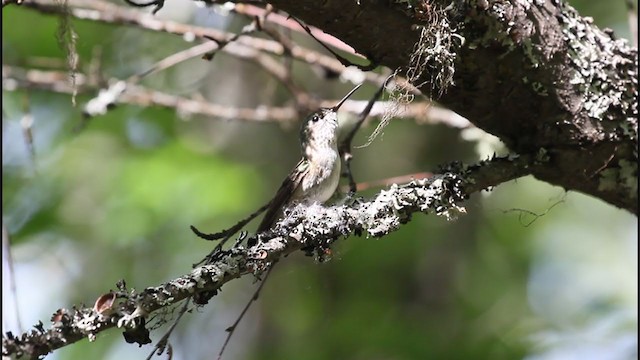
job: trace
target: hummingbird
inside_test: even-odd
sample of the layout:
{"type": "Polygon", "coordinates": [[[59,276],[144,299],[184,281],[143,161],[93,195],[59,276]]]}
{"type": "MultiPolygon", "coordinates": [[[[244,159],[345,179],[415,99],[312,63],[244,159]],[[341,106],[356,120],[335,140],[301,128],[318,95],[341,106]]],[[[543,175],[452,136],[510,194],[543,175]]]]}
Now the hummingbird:
{"type": "MultiPolygon", "coordinates": [[[[207,240],[222,240],[215,249],[204,261],[209,261],[221,250],[224,243],[253,219],[266,210],[266,213],[257,229],[258,234],[271,228],[276,221],[282,217],[285,208],[295,202],[309,204],[326,202],[333,194],[338,186],[341,170],[341,161],[338,149],[338,123],[337,112],[344,103],[362,84],[358,84],[333,107],[329,108],[321,108],[307,116],[301,125],[300,136],[302,158],[282,183],[280,187],[271,201],[246,218],[240,221],[232,227],[217,233],[211,234],[202,233],[192,225],[191,230],[198,236],[207,240]]],[[[249,242],[248,247],[256,244],[249,242]]]]}
{"type": "Polygon", "coordinates": [[[321,108],[307,116],[303,122],[300,131],[300,138],[302,158],[282,183],[276,194],[268,205],[266,213],[256,231],[261,232],[268,230],[281,217],[285,208],[295,202],[309,204],[326,202],[334,193],[339,183],[341,168],[341,161],[337,145],[338,139],[338,119],[337,114],[338,110],[344,103],[362,84],[358,84],[333,107],[329,108],[321,108]]]}

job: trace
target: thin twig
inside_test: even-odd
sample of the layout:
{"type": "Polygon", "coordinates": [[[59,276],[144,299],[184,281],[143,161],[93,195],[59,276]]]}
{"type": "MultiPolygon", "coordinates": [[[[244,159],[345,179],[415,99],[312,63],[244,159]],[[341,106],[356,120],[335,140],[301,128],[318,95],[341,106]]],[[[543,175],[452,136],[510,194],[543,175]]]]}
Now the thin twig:
{"type": "Polygon", "coordinates": [[[625,0],[627,11],[628,16],[629,26],[631,37],[632,42],[635,47],[638,47],[638,22],[636,5],[634,4],[633,0],[625,0]]]}
{"type": "MultiPolygon", "coordinates": [[[[362,59],[363,60],[367,60],[367,58],[359,54],[349,45],[337,38],[320,30],[312,29],[313,35],[317,40],[330,45],[339,50],[344,51],[362,59]]],[[[301,33],[307,33],[305,29],[300,24],[294,20],[287,14],[281,14],[274,12],[269,17],[267,21],[290,31],[292,30],[301,33]]],[[[258,16],[264,13],[265,9],[254,5],[242,4],[235,4],[233,11],[246,16],[258,16]]],[[[272,5],[268,4],[267,8],[272,5]]]]}
{"type": "Polygon", "coordinates": [[[355,135],[360,128],[362,124],[369,114],[375,102],[376,102],[383,92],[386,84],[384,82],[369,101],[367,105],[359,115],[356,123],[341,143],[339,147],[339,151],[345,165],[345,169],[344,173],[348,179],[350,192],[351,195],[355,194],[357,190],[356,184],[351,171],[351,161],[353,157],[351,151],[352,141],[355,135]]]}
{"type": "Polygon", "coordinates": [[[18,301],[17,285],[16,282],[14,265],[11,248],[11,244],[10,237],[8,231],[4,222],[2,224],[2,238],[3,258],[6,262],[8,266],[8,274],[10,286],[10,291],[13,302],[17,326],[19,332],[23,332],[23,328],[20,313],[20,309],[18,301]]]}
{"type": "Polygon", "coordinates": [[[369,65],[362,65],[354,63],[339,54],[332,49],[323,42],[317,39],[310,27],[303,23],[299,19],[292,17],[308,34],[310,36],[317,42],[334,56],[343,66],[347,67],[354,66],[365,72],[373,70],[379,65],[370,59],[366,59],[369,61],[369,65]]]}
{"type": "Polygon", "coordinates": [[[166,333],[162,336],[146,359],[146,360],[150,360],[153,356],[155,354],[161,355],[164,351],[168,344],[168,340],[170,336],[176,327],[183,316],[187,311],[191,298],[187,298],[177,317],[171,326],[166,333]]]}
{"type": "Polygon", "coordinates": [[[260,30],[261,26],[260,24],[264,21],[264,17],[269,15],[268,11],[261,17],[257,16],[253,18],[251,23],[243,28],[241,32],[234,34],[227,39],[223,39],[223,40],[205,35],[204,37],[215,42],[218,46],[217,49],[206,54],[204,58],[207,60],[211,60],[216,52],[221,50],[225,48],[225,46],[238,40],[242,36],[251,34],[260,30]]]}
{"type": "Polygon", "coordinates": [[[269,3],[266,8],[254,15],[251,15],[260,31],[264,33],[282,45],[284,50],[283,56],[285,60],[282,64],[268,55],[261,51],[249,49],[244,49],[240,47],[236,50],[230,52],[232,55],[249,60],[255,63],[285,86],[289,92],[293,95],[299,115],[307,112],[315,106],[311,102],[311,98],[305,90],[294,82],[291,74],[292,48],[296,45],[291,39],[283,36],[275,29],[267,24],[267,19],[278,14],[272,14],[273,8],[269,3]]]}
{"type": "Polygon", "coordinates": [[[252,304],[258,299],[259,295],[274,267],[276,263],[273,263],[269,268],[264,275],[262,280],[259,286],[253,295],[245,306],[240,314],[234,323],[228,328],[226,330],[228,334],[222,347],[218,355],[217,360],[221,360],[224,352],[240,321],[242,320],[252,304]]]}
{"type": "Polygon", "coordinates": [[[310,102],[310,97],[305,90],[293,82],[289,72],[285,66],[272,57],[261,51],[234,43],[230,43],[224,48],[224,52],[232,56],[249,61],[257,65],[263,70],[277,80],[290,92],[298,106],[307,109],[315,105],[310,102]]]}
{"type": "Polygon", "coordinates": [[[186,61],[205,54],[218,48],[217,44],[213,42],[205,42],[172,54],[157,62],[145,70],[131,76],[127,79],[127,83],[136,83],[150,75],[164,70],[186,61]]]}
{"type": "Polygon", "coordinates": [[[36,154],[34,142],[33,130],[33,126],[34,118],[30,108],[30,95],[28,91],[23,98],[23,115],[20,122],[22,129],[23,136],[30,160],[34,170],[36,169],[36,154]]]}

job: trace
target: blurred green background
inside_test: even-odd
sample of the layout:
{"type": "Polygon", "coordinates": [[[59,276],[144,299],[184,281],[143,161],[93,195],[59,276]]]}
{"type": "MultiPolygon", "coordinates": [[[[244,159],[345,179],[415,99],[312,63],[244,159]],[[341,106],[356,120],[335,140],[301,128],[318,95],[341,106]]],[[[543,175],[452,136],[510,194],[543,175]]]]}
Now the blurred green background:
{"type": "MultiPolygon", "coordinates": [[[[432,216],[417,216],[399,231],[382,239],[350,238],[335,245],[333,261],[321,264],[298,253],[281,261],[254,307],[239,327],[224,358],[228,359],[637,359],[637,217],[603,203],[526,177],[474,196],[467,204],[468,214],[452,222],[432,216]]],[[[18,313],[23,330],[42,320],[45,324],[57,308],[92,302],[122,279],[139,290],[186,273],[213,245],[196,238],[187,227],[192,224],[208,232],[226,228],[267,201],[299,157],[298,124],[287,126],[180,116],[173,111],[124,105],[90,121],[81,131],[80,107],[73,107],[69,96],[33,90],[3,91],[2,180],[3,218],[11,243],[16,291],[12,291],[6,252],[3,248],[3,332],[19,333],[18,313]],[[31,157],[20,124],[27,103],[32,116],[35,157],[31,157]]],[[[456,160],[471,162],[487,156],[487,139],[467,140],[459,130],[437,125],[418,125],[409,119],[394,119],[371,146],[355,151],[354,168],[358,181],[370,181],[436,169],[435,165],[456,160]]],[[[177,95],[202,94],[208,101],[234,106],[287,105],[289,96],[277,82],[251,64],[220,54],[210,63],[197,58],[143,80],[144,85],[177,95]]],[[[99,51],[105,77],[125,78],[190,45],[178,37],[72,19],[83,71],[99,51]]],[[[171,339],[175,359],[210,359],[216,356],[230,326],[256,287],[250,277],[229,283],[209,305],[185,316],[171,339]]],[[[16,6],[3,8],[3,64],[27,67],[37,59],[64,65],[66,53],[56,40],[59,18],[16,6]]],[[[84,341],[54,352],[50,359],[143,359],[153,348],[125,344],[119,331],[101,333],[95,343],[84,341]]],[[[247,22],[183,0],[170,0],[158,14],[160,18],[237,31],[247,22]]],[[[593,16],[597,25],[613,28],[619,37],[630,37],[623,0],[612,2],[570,1],[584,15],[593,16]]],[[[340,98],[352,85],[319,78],[303,64],[294,64],[294,79],[322,99],[340,98]]],[[[367,100],[376,89],[366,86],[353,97],[367,100]]],[[[374,127],[366,127],[354,143],[362,144],[374,127]]],[[[318,46],[303,35],[295,37],[309,47],[318,46]]],[[[164,331],[156,329],[151,338],[156,342],[164,331]]],[[[92,96],[78,96],[78,104],[83,105],[92,96]]]]}

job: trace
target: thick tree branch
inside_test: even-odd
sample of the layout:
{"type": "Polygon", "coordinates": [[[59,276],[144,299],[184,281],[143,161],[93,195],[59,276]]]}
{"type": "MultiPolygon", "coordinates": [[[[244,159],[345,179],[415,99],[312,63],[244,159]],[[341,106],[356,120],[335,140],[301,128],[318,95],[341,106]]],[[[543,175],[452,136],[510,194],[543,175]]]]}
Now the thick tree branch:
{"type": "Polygon", "coordinates": [[[261,273],[272,263],[286,255],[302,249],[315,249],[318,256],[324,256],[326,250],[338,239],[352,234],[382,237],[400,228],[417,213],[434,214],[451,218],[464,211],[462,204],[469,194],[527,174],[533,169],[544,164],[544,156],[511,156],[489,160],[473,166],[449,165],[442,174],[400,185],[393,185],[368,201],[357,199],[348,204],[329,207],[318,205],[307,206],[297,205],[287,211],[286,217],[271,230],[254,236],[258,245],[248,248],[240,246],[223,252],[213,264],[195,268],[190,273],[156,287],[149,287],[139,292],[127,290],[124,286],[99,297],[94,308],[78,307],[57,310],[53,316],[51,328],[45,330],[41,323],[32,330],[18,336],[8,333],[3,337],[3,356],[38,358],[56,349],[76,342],[86,337],[91,341],[101,332],[114,327],[124,328],[127,341],[145,343],[150,342],[144,319],[155,310],[171,306],[194,295],[206,299],[213,295],[226,283],[241,276],[261,273]]]}

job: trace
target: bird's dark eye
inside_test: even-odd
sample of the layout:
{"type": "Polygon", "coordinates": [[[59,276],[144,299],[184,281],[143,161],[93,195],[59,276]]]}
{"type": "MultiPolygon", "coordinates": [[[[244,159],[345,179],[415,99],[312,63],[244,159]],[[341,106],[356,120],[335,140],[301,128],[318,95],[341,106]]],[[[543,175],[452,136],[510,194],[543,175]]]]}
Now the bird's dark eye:
{"type": "Polygon", "coordinates": [[[312,122],[316,122],[321,118],[317,115],[313,115],[311,119],[312,122]]]}

